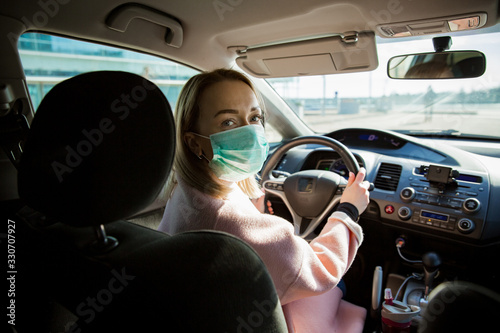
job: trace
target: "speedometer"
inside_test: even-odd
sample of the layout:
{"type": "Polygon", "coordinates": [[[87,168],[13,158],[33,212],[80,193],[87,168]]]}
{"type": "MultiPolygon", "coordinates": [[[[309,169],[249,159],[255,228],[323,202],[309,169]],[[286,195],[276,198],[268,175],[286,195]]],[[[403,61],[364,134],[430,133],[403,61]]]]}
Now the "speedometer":
{"type": "Polygon", "coordinates": [[[330,171],[332,171],[338,174],[346,179],[348,179],[349,173],[349,171],[347,167],[342,159],[337,159],[331,164],[330,171]]]}

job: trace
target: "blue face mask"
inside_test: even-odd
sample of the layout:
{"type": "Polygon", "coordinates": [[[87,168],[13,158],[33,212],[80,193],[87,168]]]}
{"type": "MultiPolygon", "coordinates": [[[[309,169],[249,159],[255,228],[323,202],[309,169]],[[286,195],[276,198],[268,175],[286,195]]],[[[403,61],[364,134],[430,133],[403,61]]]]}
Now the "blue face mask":
{"type": "Polygon", "coordinates": [[[267,157],[269,146],[265,136],[263,127],[259,125],[247,125],[214,134],[209,137],[198,135],[205,138],[210,139],[213,152],[213,157],[208,165],[219,179],[232,182],[240,181],[248,178],[256,174],[262,167],[267,157]]]}

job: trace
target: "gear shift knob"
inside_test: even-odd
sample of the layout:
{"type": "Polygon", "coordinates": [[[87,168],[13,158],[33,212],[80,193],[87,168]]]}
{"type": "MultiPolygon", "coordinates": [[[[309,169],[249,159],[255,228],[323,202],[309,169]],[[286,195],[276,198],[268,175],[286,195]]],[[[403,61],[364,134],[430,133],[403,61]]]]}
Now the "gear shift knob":
{"type": "Polygon", "coordinates": [[[425,288],[424,297],[426,300],[432,286],[434,279],[438,272],[439,268],[441,264],[441,259],[437,253],[433,252],[429,252],[424,254],[422,258],[422,262],[424,267],[424,278],[425,288]]]}

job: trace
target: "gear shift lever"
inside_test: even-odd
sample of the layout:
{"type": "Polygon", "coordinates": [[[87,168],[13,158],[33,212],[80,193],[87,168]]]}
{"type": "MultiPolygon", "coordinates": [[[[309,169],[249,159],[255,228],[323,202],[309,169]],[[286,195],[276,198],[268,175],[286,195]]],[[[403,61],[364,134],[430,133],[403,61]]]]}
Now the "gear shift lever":
{"type": "Polygon", "coordinates": [[[437,253],[433,252],[429,252],[424,254],[422,258],[422,262],[424,267],[424,281],[425,285],[424,298],[426,300],[431,288],[432,288],[433,282],[439,270],[441,263],[441,259],[437,253]]]}

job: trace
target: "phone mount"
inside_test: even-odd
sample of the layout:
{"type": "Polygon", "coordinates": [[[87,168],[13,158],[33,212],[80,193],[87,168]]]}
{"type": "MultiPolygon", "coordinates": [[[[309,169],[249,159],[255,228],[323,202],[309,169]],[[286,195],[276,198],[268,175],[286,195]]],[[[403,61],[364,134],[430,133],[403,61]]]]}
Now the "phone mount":
{"type": "Polygon", "coordinates": [[[458,186],[457,182],[455,178],[459,176],[459,172],[449,167],[446,167],[434,165],[424,166],[426,165],[420,165],[419,172],[430,182],[430,186],[438,188],[439,193],[444,193],[445,190],[450,189],[452,190],[457,188],[458,186]]]}

